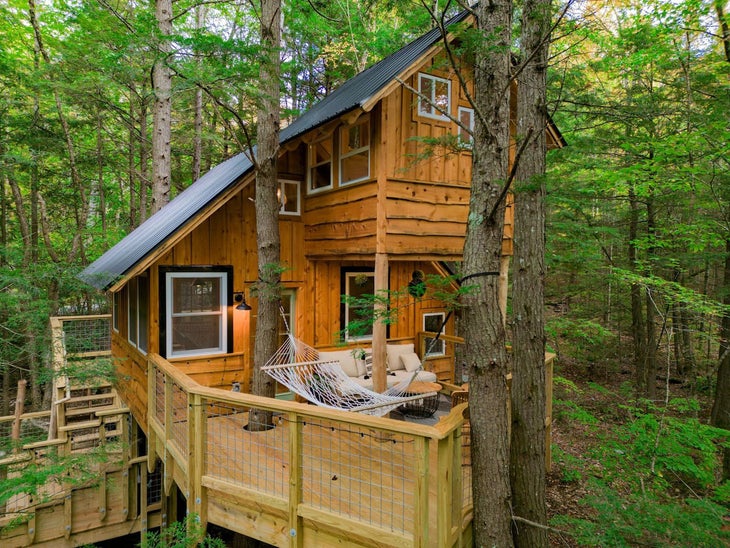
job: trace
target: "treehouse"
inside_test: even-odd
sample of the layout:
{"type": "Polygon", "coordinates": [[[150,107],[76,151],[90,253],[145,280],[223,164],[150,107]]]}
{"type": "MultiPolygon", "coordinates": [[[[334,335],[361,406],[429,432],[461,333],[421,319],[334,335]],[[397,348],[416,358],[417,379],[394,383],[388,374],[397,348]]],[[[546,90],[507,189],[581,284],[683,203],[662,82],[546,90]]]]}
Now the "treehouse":
{"type": "MultiPolygon", "coordinates": [[[[150,470],[162,468],[165,493],[204,520],[276,545],[327,546],[344,540],[361,545],[452,546],[470,537],[468,473],[462,465],[460,412],[435,427],[414,425],[249,395],[258,300],[251,290],[257,279],[254,168],[245,152],[216,166],[87,268],[80,276],[94,287],[109,292],[112,299],[111,348],[118,374],[117,388],[147,444],[146,454],[150,470]],[[246,415],[253,406],[273,412],[276,427],[265,433],[246,432],[246,415]]],[[[441,34],[435,29],[356,76],[281,131],[278,163],[282,278],[282,340],[287,330],[319,352],[343,352],[372,347],[374,368],[382,368],[394,351],[415,354],[433,380],[453,384],[457,347],[454,320],[432,291],[403,291],[426,275],[450,276],[452,264],[461,261],[468,213],[471,173],[471,136],[450,119],[472,128],[475,116],[440,46],[441,34]],[[379,334],[377,325],[354,333],[349,327],[363,306],[340,296],[358,297],[382,290],[393,290],[393,321],[379,334]],[[420,139],[450,136],[454,147],[425,155],[420,139]]],[[[512,211],[507,207],[502,251],[502,307],[506,306],[507,271],[512,248],[512,211]]],[[[547,132],[548,146],[561,146],[560,133],[551,125],[547,132]]],[[[467,21],[464,13],[452,23],[467,21]]]]}

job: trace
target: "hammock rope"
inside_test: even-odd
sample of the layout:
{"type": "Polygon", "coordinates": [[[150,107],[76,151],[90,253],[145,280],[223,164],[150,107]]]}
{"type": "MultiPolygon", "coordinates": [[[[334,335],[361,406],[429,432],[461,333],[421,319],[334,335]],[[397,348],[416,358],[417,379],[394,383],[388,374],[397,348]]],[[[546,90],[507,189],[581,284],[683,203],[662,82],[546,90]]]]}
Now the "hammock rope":
{"type": "Polygon", "coordinates": [[[435,392],[413,395],[407,393],[407,388],[416,377],[420,369],[415,371],[399,383],[381,394],[360,385],[343,371],[338,361],[320,360],[318,351],[305,343],[297,339],[289,332],[287,327],[287,339],[262,368],[270,376],[300,396],[317,405],[333,409],[359,412],[371,415],[382,416],[409,401],[416,400],[435,395],[435,392]]]}

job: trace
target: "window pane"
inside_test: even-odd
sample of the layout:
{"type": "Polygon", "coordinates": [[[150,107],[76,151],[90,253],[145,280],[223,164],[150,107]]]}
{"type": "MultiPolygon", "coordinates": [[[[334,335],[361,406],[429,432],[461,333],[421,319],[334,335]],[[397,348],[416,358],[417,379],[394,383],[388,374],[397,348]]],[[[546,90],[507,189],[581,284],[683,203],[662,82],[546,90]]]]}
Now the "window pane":
{"type": "Polygon", "coordinates": [[[218,313],[212,315],[192,316],[172,317],[172,350],[174,354],[182,352],[194,351],[198,352],[207,350],[214,351],[218,351],[222,350],[221,333],[221,317],[218,313]]]}
{"type": "Polygon", "coordinates": [[[327,163],[315,167],[311,169],[311,188],[316,189],[330,186],[331,182],[331,165],[327,163]]]}
{"type": "MultiPolygon", "coordinates": [[[[367,302],[356,304],[348,304],[347,307],[346,327],[348,331],[348,339],[372,338],[373,329],[373,318],[374,310],[372,301],[366,298],[367,302]]],[[[369,273],[348,273],[347,278],[347,295],[353,298],[363,298],[367,295],[375,295],[374,277],[374,273],[369,273]]]]}
{"type": "MultiPolygon", "coordinates": [[[[436,80],[435,83],[435,90],[434,103],[447,112],[449,111],[449,87],[448,82],[440,80],[436,80]]],[[[439,111],[435,111],[434,114],[443,114],[439,111]]]]}
{"type": "MultiPolygon", "coordinates": [[[[429,99],[433,100],[433,80],[425,75],[421,75],[419,79],[419,92],[425,97],[429,99]]],[[[431,105],[427,101],[421,100],[419,108],[420,112],[427,114],[432,113],[432,109],[431,105]]]]}
{"type": "Polygon", "coordinates": [[[147,349],[148,329],[149,292],[148,279],[145,277],[139,279],[138,288],[138,328],[139,332],[138,341],[138,348],[146,353],[147,349]]]}
{"type": "Polygon", "coordinates": [[[369,151],[364,151],[342,159],[341,164],[341,177],[342,183],[346,183],[352,181],[364,179],[369,176],[369,151]]]}
{"type": "MultiPolygon", "coordinates": [[[[444,318],[444,313],[438,313],[434,314],[424,314],[424,331],[438,333],[444,318]]],[[[425,343],[426,355],[445,355],[445,342],[440,339],[426,338],[425,343]]]]}
{"type": "Polygon", "coordinates": [[[198,277],[196,278],[187,278],[179,277],[173,279],[173,314],[219,311],[221,307],[220,298],[220,285],[221,281],[219,277],[211,278],[198,277]]]}
{"type": "Polygon", "coordinates": [[[282,211],[290,213],[299,213],[299,187],[298,183],[292,182],[283,182],[282,185],[283,192],[282,193],[283,196],[282,211]]]}
{"type": "Polygon", "coordinates": [[[128,338],[131,343],[136,346],[137,342],[138,327],[137,322],[138,315],[137,310],[137,292],[138,278],[132,278],[128,284],[128,338]]]}
{"type": "MultiPolygon", "coordinates": [[[[463,126],[473,131],[473,110],[466,108],[459,108],[459,119],[463,126]]],[[[471,133],[467,132],[463,128],[459,127],[459,139],[461,143],[467,144],[472,142],[472,137],[471,133]]]]}

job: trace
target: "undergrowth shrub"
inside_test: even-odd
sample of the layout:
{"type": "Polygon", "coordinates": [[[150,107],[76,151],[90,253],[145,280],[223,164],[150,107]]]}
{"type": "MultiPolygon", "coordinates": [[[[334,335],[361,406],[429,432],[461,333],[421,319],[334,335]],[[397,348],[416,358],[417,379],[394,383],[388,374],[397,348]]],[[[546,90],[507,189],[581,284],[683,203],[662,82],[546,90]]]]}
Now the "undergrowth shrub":
{"type": "MultiPolygon", "coordinates": [[[[718,485],[721,451],[728,443],[730,432],[704,424],[692,416],[697,413],[698,402],[686,399],[675,399],[662,409],[645,402],[621,406],[628,420],[603,433],[595,447],[586,457],[600,463],[601,469],[587,478],[588,495],[580,502],[592,510],[593,519],[582,519],[559,515],[551,521],[556,527],[570,531],[582,546],[721,546],[730,544],[730,531],[723,530],[723,518],[730,508],[730,486],[727,482],[718,485]]],[[[580,464],[562,458],[559,452],[557,461],[568,469],[568,477],[575,480],[580,464]]],[[[585,418],[580,413],[572,419],[585,423],[585,418]]],[[[570,411],[580,406],[560,404],[570,411]]]]}

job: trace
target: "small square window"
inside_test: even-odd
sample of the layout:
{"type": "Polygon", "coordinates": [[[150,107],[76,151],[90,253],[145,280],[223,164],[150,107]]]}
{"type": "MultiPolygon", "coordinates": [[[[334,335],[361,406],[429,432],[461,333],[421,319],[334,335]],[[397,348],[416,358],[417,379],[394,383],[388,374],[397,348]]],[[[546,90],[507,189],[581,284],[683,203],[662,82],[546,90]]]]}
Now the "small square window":
{"type": "MultiPolygon", "coordinates": [[[[427,332],[439,333],[440,330],[445,318],[445,314],[442,312],[437,313],[427,313],[423,315],[423,330],[427,332]]],[[[440,338],[425,338],[425,356],[445,356],[445,341],[440,338]]]]}
{"type": "Polygon", "coordinates": [[[375,295],[375,276],[373,271],[350,271],[345,273],[345,287],[346,301],[344,307],[344,328],[347,341],[362,340],[368,340],[372,338],[373,331],[374,301],[367,297],[375,295]],[[358,302],[351,302],[354,298],[358,302]]]}
{"type": "Polygon", "coordinates": [[[300,215],[300,185],[299,181],[285,180],[280,180],[277,195],[280,205],[280,214],[285,215],[300,215]]]}
{"type": "Polygon", "coordinates": [[[422,116],[445,120],[449,119],[447,115],[450,113],[450,100],[451,82],[450,80],[426,74],[419,73],[418,78],[418,90],[421,95],[419,98],[418,111],[422,116]]]}

